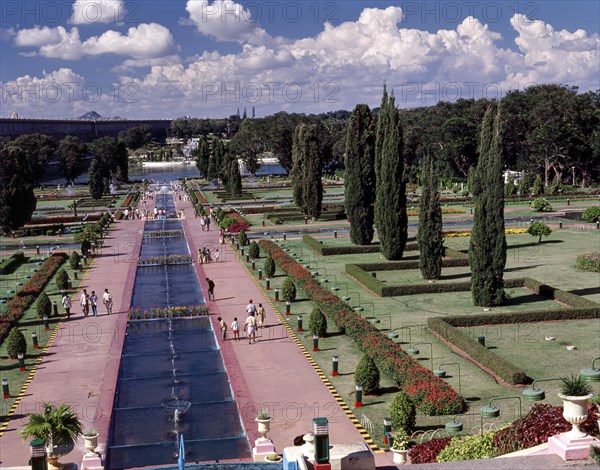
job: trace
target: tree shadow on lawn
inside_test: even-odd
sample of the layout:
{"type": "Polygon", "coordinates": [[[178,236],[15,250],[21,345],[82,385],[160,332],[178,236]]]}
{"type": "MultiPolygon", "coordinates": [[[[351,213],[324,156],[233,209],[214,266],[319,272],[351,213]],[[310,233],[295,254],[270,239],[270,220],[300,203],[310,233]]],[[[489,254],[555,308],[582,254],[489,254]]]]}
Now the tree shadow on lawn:
{"type": "Polygon", "coordinates": [[[526,295],[507,299],[502,305],[502,307],[507,307],[521,305],[531,303],[542,302],[551,300],[547,298],[534,293],[526,295]]]}
{"type": "Polygon", "coordinates": [[[508,250],[514,249],[531,247],[538,246],[549,244],[563,243],[565,241],[561,240],[544,240],[540,243],[536,242],[524,243],[506,246],[508,250]]]}
{"type": "Polygon", "coordinates": [[[465,278],[470,278],[472,273],[468,272],[466,273],[459,273],[455,274],[443,275],[440,276],[440,280],[447,280],[465,278]]]}
{"type": "Polygon", "coordinates": [[[387,387],[381,387],[376,390],[373,394],[367,396],[370,397],[380,397],[389,394],[394,394],[400,391],[399,387],[394,386],[391,386],[387,387]]]}
{"type": "Polygon", "coordinates": [[[510,268],[506,268],[504,271],[505,273],[508,272],[513,272],[531,269],[536,268],[541,266],[543,265],[538,264],[537,265],[523,266],[519,266],[510,268]]]}
{"type": "Polygon", "coordinates": [[[568,291],[572,294],[580,296],[600,294],[600,287],[593,287],[591,288],[587,288],[568,291]]]}

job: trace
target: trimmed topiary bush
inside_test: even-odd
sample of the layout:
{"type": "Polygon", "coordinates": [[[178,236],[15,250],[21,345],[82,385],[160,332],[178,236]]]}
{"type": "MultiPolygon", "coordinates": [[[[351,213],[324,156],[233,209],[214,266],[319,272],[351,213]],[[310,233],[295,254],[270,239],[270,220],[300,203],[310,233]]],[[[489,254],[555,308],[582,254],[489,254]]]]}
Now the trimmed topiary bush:
{"type": "Polygon", "coordinates": [[[87,256],[90,252],[91,248],[91,244],[90,240],[86,239],[81,242],[81,254],[87,256]]]}
{"type": "Polygon", "coordinates": [[[550,203],[547,199],[543,198],[536,198],[531,204],[531,209],[537,212],[549,212],[553,211],[552,205],[550,203]]]}
{"type": "Polygon", "coordinates": [[[317,335],[320,337],[325,337],[327,333],[327,320],[325,316],[319,308],[315,307],[312,311],[310,316],[309,323],[309,329],[312,335],[317,335]]]}
{"type": "Polygon", "coordinates": [[[365,394],[371,394],[379,389],[380,379],[380,373],[374,361],[367,355],[364,353],[357,365],[355,375],[355,383],[362,385],[364,395],[365,394]]]}
{"type": "Polygon", "coordinates": [[[409,434],[413,433],[416,421],[416,408],[413,402],[410,398],[403,390],[397,393],[392,402],[390,412],[390,416],[393,430],[398,430],[403,429],[409,434]]]}
{"type": "Polygon", "coordinates": [[[541,243],[542,237],[546,237],[552,233],[552,229],[542,222],[540,221],[535,221],[531,223],[528,229],[528,233],[533,236],[538,238],[538,243],[541,243]]]}
{"type": "Polygon", "coordinates": [[[296,293],[297,294],[295,285],[291,278],[288,277],[283,283],[281,290],[281,295],[283,300],[295,301],[296,297],[296,293]]]}
{"type": "Polygon", "coordinates": [[[258,259],[260,256],[260,249],[256,241],[254,241],[250,244],[248,252],[251,259],[258,259]]]}
{"type": "Polygon", "coordinates": [[[70,256],[69,259],[69,263],[70,267],[74,270],[78,269],[80,261],[81,261],[81,256],[75,251],[73,251],[70,256]]]}
{"type": "Polygon", "coordinates": [[[67,273],[64,269],[61,268],[57,273],[55,280],[57,288],[62,291],[68,289],[69,277],[67,273]]]}
{"type": "Polygon", "coordinates": [[[600,206],[592,206],[594,207],[589,207],[585,209],[582,215],[582,219],[589,222],[595,222],[599,220],[600,216],[600,206]]]}
{"type": "Polygon", "coordinates": [[[239,233],[237,239],[237,240],[241,247],[242,246],[247,246],[248,244],[248,239],[246,233],[246,232],[243,228],[239,233]]]}
{"type": "Polygon", "coordinates": [[[27,350],[27,345],[26,340],[23,334],[17,327],[13,327],[10,332],[7,338],[7,353],[9,358],[13,359],[17,359],[19,353],[26,354],[27,350]]]}
{"type": "Polygon", "coordinates": [[[36,309],[38,318],[42,318],[46,316],[50,318],[52,311],[52,304],[48,296],[44,291],[39,296],[36,302],[36,309]]]}
{"type": "Polygon", "coordinates": [[[276,265],[273,259],[270,254],[269,254],[265,260],[264,263],[263,267],[265,274],[266,278],[271,278],[274,276],[276,269],[276,265]]]}

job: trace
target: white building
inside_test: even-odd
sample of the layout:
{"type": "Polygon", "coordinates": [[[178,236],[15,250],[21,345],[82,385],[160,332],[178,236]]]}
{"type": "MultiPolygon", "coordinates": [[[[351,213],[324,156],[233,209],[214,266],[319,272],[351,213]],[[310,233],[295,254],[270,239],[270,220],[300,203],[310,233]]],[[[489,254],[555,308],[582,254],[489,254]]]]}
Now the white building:
{"type": "MultiPolygon", "coordinates": [[[[287,174],[286,170],[282,167],[277,158],[273,157],[258,158],[258,169],[255,176],[278,175],[283,175],[287,174]]],[[[247,170],[246,163],[242,159],[238,159],[238,162],[241,176],[251,176],[251,173],[247,170]]]]}
{"type": "Polygon", "coordinates": [[[524,177],[525,173],[523,172],[507,170],[503,173],[504,180],[504,184],[508,184],[508,183],[511,179],[512,181],[515,186],[519,184],[522,178],[524,177]]]}

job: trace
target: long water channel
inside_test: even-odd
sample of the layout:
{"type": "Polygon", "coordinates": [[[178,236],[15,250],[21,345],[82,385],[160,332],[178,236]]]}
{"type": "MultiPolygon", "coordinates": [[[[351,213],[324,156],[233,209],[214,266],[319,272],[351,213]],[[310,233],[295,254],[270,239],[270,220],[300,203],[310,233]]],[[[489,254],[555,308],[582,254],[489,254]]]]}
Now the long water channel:
{"type": "MultiPolygon", "coordinates": [[[[173,464],[177,462],[179,436],[183,435],[187,462],[242,458],[250,456],[250,449],[215,335],[208,316],[188,318],[131,320],[128,325],[121,361],[112,417],[108,454],[108,468],[115,469],[173,464]]],[[[176,265],[142,266],[137,268],[131,307],[150,308],[197,305],[205,304],[193,263],[176,265]]],[[[144,238],[140,256],[145,257],[190,254],[186,238],[182,236],[169,238],[144,238]]],[[[181,223],[178,219],[146,221],[145,232],[170,231],[183,231],[181,223]]],[[[156,207],[173,213],[174,203],[172,194],[157,194],[156,207]]]]}

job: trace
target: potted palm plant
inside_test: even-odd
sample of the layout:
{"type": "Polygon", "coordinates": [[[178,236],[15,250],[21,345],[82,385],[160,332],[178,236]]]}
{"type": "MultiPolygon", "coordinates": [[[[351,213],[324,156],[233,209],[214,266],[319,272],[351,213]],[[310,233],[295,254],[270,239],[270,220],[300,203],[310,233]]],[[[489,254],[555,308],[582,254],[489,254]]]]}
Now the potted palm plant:
{"type": "Polygon", "coordinates": [[[404,464],[407,462],[408,444],[408,436],[404,429],[401,429],[395,433],[395,434],[391,449],[393,453],[393,462],[396,464],[404,464]]]}
{"type": "Polygon", "coordinates": [[[257,415],[255,420],[258,424],[258,431],[261,435],[261,439],[267,439],[267,434],[270,430],[270,425],[271,419],[270,414],[268,410],[260,410],[257,415]]]}
{"type": "Polygon", "coordinates": [[[70,406],[66,404],[56,405],[49,403],[44,403],[42,412],[29,414],[27,422],[20,431],[24,439],[32,438],[45,439],[49,468],[53,469],[57,469],[62,466],[57,462],[59,458],[68,454],[73,450],[75,441],[82,433],[82,426],[79,419],[70,406]]]}
{"type": "Polygon", "coordinates": [[[574,439],[586,437],[586,434],[580,430],[579,425],[586,421],[588,417],[587,406],[587,401],[592,398],[591,387],[587,380],[580,376],[572,376],[562,378],[561,391],[558,395],[563,401],[563,418],[573,426],[571,431],[569,431],[568,436],[574,439]]]}
{"type": "Polygon", "coordinates": [[[85,443],[85,447],[87,451],[87,455],[95,455],[95,450],[98,444],[98,439],[99,433],[93,428],[91,428],[86,430],[83,434],[84,441],[85,443]]]}

